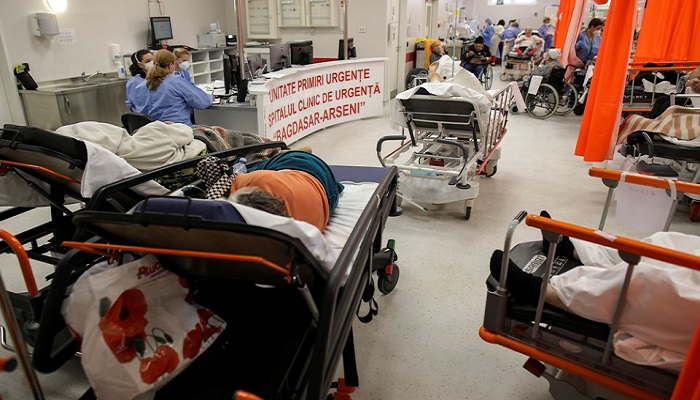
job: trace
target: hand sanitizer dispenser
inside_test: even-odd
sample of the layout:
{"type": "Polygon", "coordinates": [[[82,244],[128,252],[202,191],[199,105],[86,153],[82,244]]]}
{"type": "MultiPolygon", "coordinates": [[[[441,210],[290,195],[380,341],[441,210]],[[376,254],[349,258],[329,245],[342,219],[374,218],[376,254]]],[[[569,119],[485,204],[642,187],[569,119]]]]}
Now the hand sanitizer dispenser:
{"type": "Polygon", "coordinates": [[[54,36],[59,34],[59,29],[57,21],[56,14],[50,13],[35,13],[30,16],[30,19],[32,34],[38,37],[45,36],[54,36]]]}

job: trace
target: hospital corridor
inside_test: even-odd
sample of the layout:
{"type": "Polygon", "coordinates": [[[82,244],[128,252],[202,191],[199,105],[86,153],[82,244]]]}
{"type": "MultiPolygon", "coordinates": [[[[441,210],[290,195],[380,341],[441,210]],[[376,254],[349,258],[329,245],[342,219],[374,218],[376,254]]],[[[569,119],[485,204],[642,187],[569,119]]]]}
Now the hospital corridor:
{"type": "Polygon", "coordinates": [[[0,400],[700,400],[700,45],[700,2],[672,0],[125,0],[118,2],[75,0],[0,0],[0,279],[0,400]]]}
{"type": "MultiPolygon", "coordinates": [[[[622,157],[618,155],[606,165],[582,162],[573,152],[581,117],[572,114],[543,123],[525,114],[509,115],[508,130],[502,143],[502,154],[495,176],[481,178],[480,192],[469,220],[465,220],[462,201],[444,205],[426,205],[428,212],[403,202],[404,215],[389,218],[383,237],[395,239],[401,275],[397,287],[390,294],[377,296],[379,314],[371,323],[353,322],[360,386],[353,395],[356,399],[550,399],[548,384],[543,378],[537,378],[521,367],[527,357],[498,346],[489,345],[479,338],[478,331],[483,321],[489,260],[494,249],[502,249],[509,222],[522,210],[536,214],[543,210],[549,211],[554,218],[587,227],[597,227],[604,206],[607,190],[600,180],[587,175],[589,168],[595,166],[617,169],[622,163],[622,157]]],[[[379,137],[396,133],[389,125],[387,105],[383,116],[349,123],[327,129],[298,142],[291,147],[309,145],[314,153],[331,164],[379,166],[374,149],[379,137]]],[[[58,372],[50,375],[39,375],[46,395],[53,399],[70,399],[80,395],[88,386],[77,359],[73,359],[58,372]]],[[[16,374],[1,374],[0,382],[5,399],[20,399],[29,396],[28,388],[16,374]]],[[[697,225],[688,220],[686,207],[681,206],[673,219],[673,230],[693,234],[698,232],[697,225]]],[[[614,206],[605,230],[635,238],[640,235],[615,222],[614,206]]],[[[541,239],[540,230],[521,227],[514,239],[515,243],[541,239]]],[[[17,270],[8,269],[2,273],[10,289],[23,287],[17,270]]]]}

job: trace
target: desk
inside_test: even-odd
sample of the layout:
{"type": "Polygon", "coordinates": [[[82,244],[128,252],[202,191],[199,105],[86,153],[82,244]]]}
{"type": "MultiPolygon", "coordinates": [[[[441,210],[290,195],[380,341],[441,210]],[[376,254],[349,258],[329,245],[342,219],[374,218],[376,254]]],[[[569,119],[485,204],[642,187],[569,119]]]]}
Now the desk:
{"type": "Polygon", "coordinates": [[[367,58],[322,63],[283,70],[270,74],[271,78],[263,82],[249,83],[249,99],[253,99],[256,105],[252,106],[249,101],[245,103],[230,103],[212,106],[205,110],[195,110],[195,119],[198,124],[217,125],[234,130],[253,132],[267,139],[283,141],[288,144],[292,143],[314,132],[337,124],[381,115],[383,108],[384,76],[386,58],[367,58]]]}

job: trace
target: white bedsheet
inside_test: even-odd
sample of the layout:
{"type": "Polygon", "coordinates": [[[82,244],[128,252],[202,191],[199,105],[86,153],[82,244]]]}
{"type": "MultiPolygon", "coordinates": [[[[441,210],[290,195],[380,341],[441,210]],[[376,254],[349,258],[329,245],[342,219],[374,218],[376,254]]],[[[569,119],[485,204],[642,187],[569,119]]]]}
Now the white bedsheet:
{"type": "Polygon", "coordinates": [[[315,226],[308,223],[281,216],[275,215],[236,203],[232,203],[244,219],[247,224],[265,227],[283,233],[300,240],[326,271],[331,271],[365,207],[378,185],[372,182],[368,183],[342,182],[345,188],[340,196],[337,208],[331,216],[326,228],[322,234],[315,226]]]}

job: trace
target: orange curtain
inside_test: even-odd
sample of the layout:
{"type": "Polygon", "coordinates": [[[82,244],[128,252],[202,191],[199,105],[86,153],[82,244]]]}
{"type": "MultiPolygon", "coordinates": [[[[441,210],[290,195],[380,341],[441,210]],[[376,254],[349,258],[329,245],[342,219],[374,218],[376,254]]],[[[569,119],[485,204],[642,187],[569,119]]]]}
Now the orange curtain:
{"type": "Polygon", "coordinates": [[[557,16],[557,21],[554,40],[553,47],[560,49],[563,48],[571,22],[573,12],[576,6],[577,0],[560,0],[557,16]]]}
{"type": "MultiPolygon", "coordinates": [[[[700,60],[700,45],[697,40],[700,36],[700,1],[676,0],[648,0],[646,8],[644,12],[634,59],[635,62],[656,62],[695,61],[700,60]]],[[[606,32],[609,25],[606,23],[606,32]]]]}
{"type": "Polygon", "coordinates": [[[595,67],[595,71],[586,102],[586,106],[575,151],[575,155],[584,156],[584,161],[597,162],[612,158],[614,144],[616,140],[621,110],[621,103],[628,64],[628,58],[632,36],[636,0],[612,0],[606,21],[604,32],[595,67]]]}
{"type": "MultiPolygon", "coordinates": [[[[574,47],[579,34],[582,21],[588,7],[587,0],[575,0],[571,5],[570,15],[568,25],[568,30],[561,33],[564,38],[560,39],[563,43],[559,46],[555,44],[555,47],[560,48],[562,56],[560,60],[563,65],[579,64],[580,60],[575,55],[575,49],[574,47]]],[[[560,32],[558,28],[556,32],[560,32]]]]}

